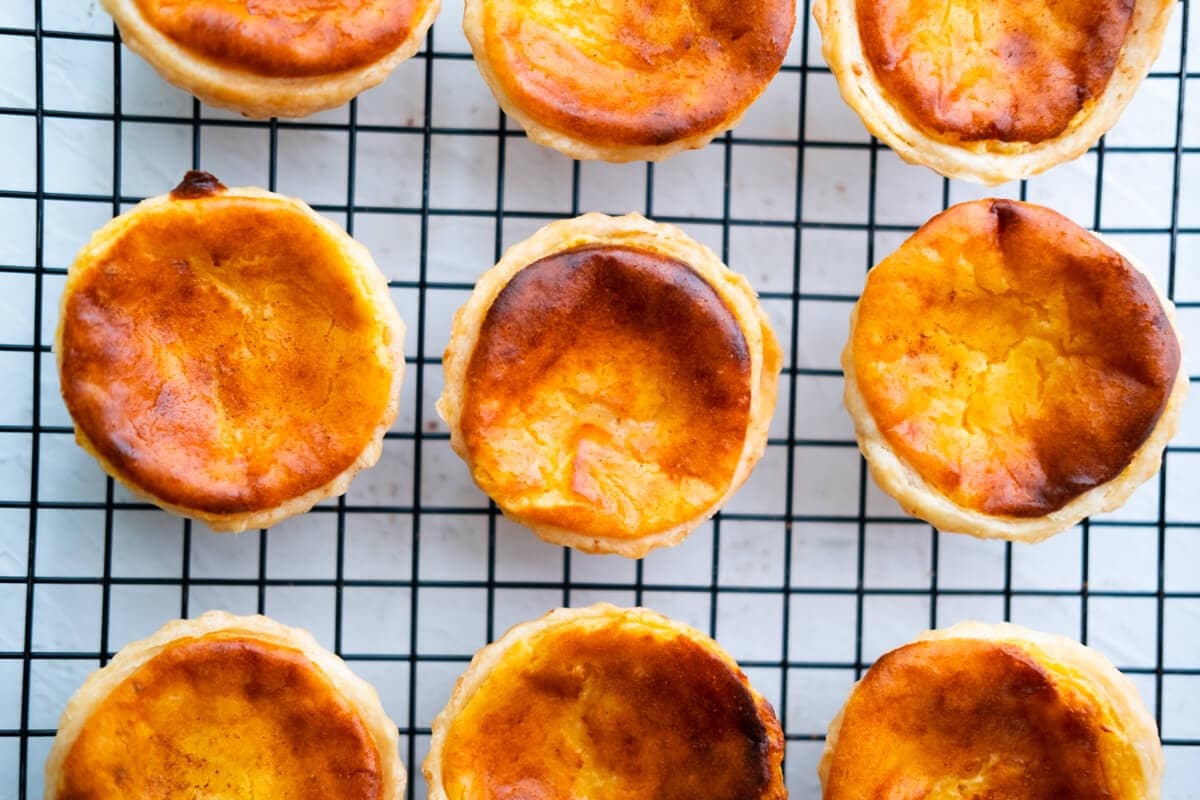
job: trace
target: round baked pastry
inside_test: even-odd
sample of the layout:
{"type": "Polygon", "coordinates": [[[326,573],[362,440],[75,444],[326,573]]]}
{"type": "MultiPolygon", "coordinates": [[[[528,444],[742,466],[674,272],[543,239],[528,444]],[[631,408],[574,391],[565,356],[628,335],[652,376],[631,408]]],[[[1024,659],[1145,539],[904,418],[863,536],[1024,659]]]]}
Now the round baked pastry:
{"type": "Polygon", "coordinates": [[[932,632],[879,658],[857,685],[830,727],[818,770],[825,800],[859,800],[863,798],[1021,798],[1025,800],[1159,800],[1164,759],[1154,720],[1143,705],[1135,686],[1099,653],[1064,637],[1032,631],[1015,625],[969,622],[932,632]]]}
{"type": "Polygon", "coordinates": [[[382,82],[393,69],[416,52],[439,9],[439,0],[160,0],[100,0],[119,26],[122,41],[146,60],[169,82],[211,105],[238,111],[250,117],[300,117],[341,105],[363,91],[382,82]]]}
{"type": "Polygon", "coordinates": [[[200,520],[223,532],[266,527],[346,491],[354,474],[378,461],[384,435],[396,416],[403,373],[403,325],[390,298],[387,283],[364,247],[300,201],[253,188],[227,189],[208,173],[191,172],[171,194],[150,199],[99,229],[71,266],[63,293],[55,348],[64,403],[74,420],[77,440],[111,476],[164,509],[200,520]]]}
{"type": "Polygon", "coordinates": [[[935,217],[870,272],[862,297],[852,313],[850,339],[843,353],[846,406],[854,418],[859,444],[879,485],[911,513],[946,531],[1034,542],[1068,528],[1086,516],[1116,508],[1159,468],[1164,447],[1176,430],[1188,383],[1173,322],[1175,309],[1134,262],[1103,241],[1050,209],[1008,200],[983,200],[957,205],[935,217]]]}
{"type": "Polygon", "coordinates": [[[437,408],[450,427],[452,447],[467,463],[477,484],[511,517],[550,542],[594,552],[640,557],[653,548],[676,544],[717,510],[744,481],[764,450],[781,368],[781,349],[748,281],[726,268],[713,253],[675,228],[632,215],[615,218],[591,214],[551,224],[513,248],[479,280],[469,301],[456,315],[444,360],[445,387],[437,408]]]}
{"type": "Polygon", "coordinates": [[[582,609],[560,609],[511,629],[501,639],[479,651],[456,684],[448,705],[433,721],[430,750],[423,767],[430,800],[499,800],[506,798],[625,800],[684,798],[691,800],[783,800],[786,796],[781,767],[784,748],[783,732],[769,703],[753,689],[735,661],[710,638],[689,627],[643,608],[623,609],[603,603],[582,609]]]}
{"type": "Polygon", "coordinates": [[[867,128],[905,160],[930,167],[945,176],[992,184],[1028,177],[1085,153],[1116,121],[1157,58],[1174,0],[1062,0],[1058,2],[1025,2],[1021,0],[967,0],[950,4],[928,0],[814,0],[813,14],[821,30],[824,57],[837,79],[843,98],[859,114],[867,128]]]}
{"type": "Polygon", "coordinates": [[[398,800],[404,796],[406,774],[398,752],[398,729],[385,713],[373,687],[354,675],[340,658],[321,647],[309,633],[260,616],[236,617],[223,612],[209,612],[196,619],[172,621],[148,638],[125,646],[106,667],[93,673],[67,704],[45,767],[46,800],[113,800],[117,798],[190,799],[200,797],[319,797],[331,800],[398,800]]]}
{"type": "Polygon", "coordinates": [[[531,139],[576,159],[600,159],[616,162],[662,159],[684,150],[700,148],[734,125],[777,73],[786,54],[795,23],[795,0],[702,0],[682,2],[655,0],[465,0],[464,27],[477,65],[504,111],[523,126],[531,139]]]}

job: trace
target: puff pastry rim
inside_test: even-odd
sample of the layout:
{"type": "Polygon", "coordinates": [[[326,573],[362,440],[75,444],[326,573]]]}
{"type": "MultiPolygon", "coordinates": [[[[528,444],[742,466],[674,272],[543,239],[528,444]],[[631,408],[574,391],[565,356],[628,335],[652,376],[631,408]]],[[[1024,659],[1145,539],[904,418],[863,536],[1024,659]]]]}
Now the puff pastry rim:
{"type": "Polygon", "coordinates": [[[177,642],[217,634],[230,634],[300,651],[351,706],[369,732],[380,757],[383,800],[400,800],[404,795],[408,775],[399,755],[398,728],[385,712],[375,688],[353,673],[343,660],[319,644],[308,630],[287,626],[262,615],[238,616],[218,610],[207,612],[196,618],[171,621],[150,636],[124,646],[106,666],[92,673],[70,699],[60,718],[56,735],[45,765],[45,800],[54,800],[65,760],[89,719],[110,694],[149,661],[177,642]]]}
{"type": "Polygon", "coordinates": [[[736,317],[751,353],[750,412],[741,458],[725,492],[704,510],[666,530],[634,538],[583,534],[554,526],[526,521],[518,514],[505,514],[530,529],[543,540],[590,553],[615,554],[639,559],[655,548],[675,546],[720,509],[742,485],[766,449],[768,430],[775,406],[783,354],[749,280],[726,267],[714,253],[673,226],[650,221],[637,213],[615,217],[593,212],[576,218],[554,222],[505,252],[500,261],[480,278],[469,300],[454,316],[450,338],[443,360],[445,387],[436,408],[450,429],[452,449],[471,467],[471,457],[460,425],[466,400],[466,374],[486,316],[497,296],[519,271],[548,256],[586,246],[622,246],[657,254],[682,261],[710,284],[736,317]]]}
{"type": "MultiPolygon", "coordinates": [[[[924,520],[942,531],[967,534],[980,538],[1035,543],[1067,530],[1085,518],[1113,510],[1123,505],[1136,490],[1159,471],[1166,446],[1178,430],[1189,387],[1187,368],[1182,360],[1161,414],[1150,434],[1116,477],[1082,493],[1060,508],[1045,515],[1027,518],[986,514],[957,504],[930,484],[897,454],[880,429],[860,389],[854,365],[853,342],[859,307],[857,301],[851,313],[848,339],[840,358],[845,379],[844,403],[853,420],[859,449],[863,453],[875,482],[909,514],[924,520]]],[[[1174,304],[1165,296],[1144,266],[1112,241],[1088,231],[1119,254],[1149,282],[1163,308],[1182,350],[1184,343],[1178,331],[1174,304]]]]}
{"type": "Polygon", "coordinates": [[[823,56],[836,78],[842,97],[856,112],[870,133],[889,145],[904,161],[929,167],[944,176],[989,185],[1027,178],[1082,155],[1104,135],[1116,122],[1149,71],[1162,46],[1164,33],[1177,0],[1137,0],[1126,39],[1105,91],[1079,112],[1062,134],[1038,143],[1007,143],[996,140],[961,142],[922,129],[907,119],[877,80],[864,54],[856,16],[857,0],[813,0],[813,16],[821,31],[823,56]]]}
{"type": "MultiPolygon", "coordinates": [[[[1142,800],[1160,800],[1164,758],[1156,724],[1132,681],[1122,673],[1101,653],[1065,636],[1037,631],[1010,623],[986,623],[965,620],[948,628],[925,631],[911,643],[969,638],[1018,646],[1040,664],[1061,666],[1080,676],[1070,679],[1087,694],[1097,698],[1120,726],[1122,737],[1131,744],[1138,757],[1142,781],[1135,796],[1142,800]]],[[[826,783],[844,718],[844,704],[828,727],[825,747],[818,766],[818,775],[823,787],[826,783]]],[[[1062,669],[1056,669],[1055,675],[1062,680],[1062,669]]],[[[846,699],[858,688],[857,682],[846,699]]]]}
{"type": "MultiPolygon", "coordinates": [[[[387,280],[375,263],[366,247],[349,236],[345,231],[300,200],[254,187],[220,189],[220,197],[271,200],[302,214],[338,246],[339,254],[373,307],[377,322],[385,332],[392,361],[392,379],[387,406],[372,435],[355,461],[325,484],[270,508],[225,514],[208,512],[171,503],[146,490],[103,455],[78,424],[74,427],[76,442],[97,461],[106,473],[136,495],[171,513],[203,522],[216,532],[240,532],[250,529],[268,528],[288,518],[305,513],[321,501],[345,494],[357,473],[375,465],[382,454],[384,437],[398,415],[401,389],[405,372],[404,342],[405,326],[390,296],[387,280]]],[[[105,253],[137,220],[140,214],[154,212],[176,203],[204,202],[204,199],[176,199],[170,193],[145,200],[100,228],[77,256],[69,271],[59,304],[59,322],[56,330],[54,348],[62,386],[62,344],[67,302],[81,273],[105,253]]]]}
{"type": "Polygon", "coordinates": [[[153,66],[167,82],[190,93],[208,105],[238,112],[252,119],[275,117],[298,118],[341,106],[364,91],[381,83],[399,64],[413,56],[419,49],[440,8],[440,0],[430,0],[404,40],[384,57],[363,66],[325,75],[302,77],[270,77],[212,62],[190,52],[167,37],[147,20],[135,0],[100,0],[100,4],[115,20],[120,30],[122,42],[153,66]]]}
{"type": "Polygon", "coordinates": [[[485,42],[486,33],[483,18],[483,3],[489,0],[464,0],[463,30],[472,50],[474,62],[504,113],[521,125],[530,140],[577,160],[600,160],[615,163],[624,163],[634,161],[660,161],[682,152],[702,148],[724,133],[738,126],[751,105],[759,99],[773,78],[763,81],[757,93],[744,108],[733,111],[720,122],[706,130],[661,145],[637,145],[597,144],[555,129],[535,120],[505,91],[492,66],[485,42]]]}
{"type": "MultiPolygon", "coordinates": [[[[738,663],[712,639],[693,628],[644,607],[622,608],[603,602],[581,608],[561,608],[550,611],[540,618],[515,625],[500,638],[477,652],[466,670],[457,680],[447,704],[432,722],[430,748],[421,768],[427,782],[429,800],[449,800],[445,788],[443,769],[443,750],[453,722],[483,687],[493,671],[501,665],[510,651],[521,644],[534,641],[551,630],[576,626],[599,627],[609,622],[622,622],[687,638],[739,673],[738,663]]],[[[764,706],[769,707],[764,698],[746,681],[745,685],[761,714],[764,706]]]]}

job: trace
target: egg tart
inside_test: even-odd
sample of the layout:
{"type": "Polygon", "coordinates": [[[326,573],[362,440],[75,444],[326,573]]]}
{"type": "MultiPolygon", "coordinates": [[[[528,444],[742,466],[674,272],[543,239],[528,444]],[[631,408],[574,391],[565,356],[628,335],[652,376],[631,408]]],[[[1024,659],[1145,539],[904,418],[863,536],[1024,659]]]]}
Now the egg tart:
{"type": "Polygon", "coordinates": [[[74,421],[77,440],[110,475],[159,506],[226,532],[265,527],[345,492],[354,474],[378,461],[384,435],[396,416],[403,370],[403,326],[382,275],[363,246],[300,201],[254,188],[228,189],[207,173],[191,172],[170,194],[147,200],[99,229],[71,266],[63,293],[55,348],[63,398],[74,421]]]}
{"type": "Polygon", "coordinates": [[[819,768],[824,800],[860,800],[864,798],[1019,798],[1026,800],[1159,800],[1164,758],[1154,721],[1133,684],[1099,653],[1064,637],[1032,631],[1015,625],[966,622],[944,630],[932,631],[878,659],[854,689],[830,727],[819,768]]]}
{"type": "Polygon", "coordinates": [[[319,797],[329,800],[398,800],[404,797],[406,774],[398,752],[398,729],[385,713],[373,687],[354,675],[340,658],[321,647],[309,633],[260,616],[242,617],[211,611],[196,619],[172,621],[149,638],[124,646],[107,666],[92,674],[70,700],[64,712],[46,764],[45,800],[110,800],[153,797],[158,799],[319,797]]]}
{"type": "Polygon", "coordinates": [[[1157,58],[1174,0],[1061,0],[1057,2],[1026,2],[1022,0],[964,0],[946,3],[929,0],[814,0],[813,14],[821,30],[824,57],[838,81],[843,98],[859,114],[867,128],[905,160],[930,167],[945,176],[992,184],[1025,178],[1081,155],[1112,127],[1157,58]]]}
{"type": "Polygon", "coordinates": [[[430,750],[424,764],[429,800],[496,800],[519,797],[528,800],[684,800],[782,800],[787,797],[782,778],[783,732],[770,705],[752,687],[733,659],[708,636],[645,609],[623,609],[601,604],[581,609],[560,609],[515,627],[496,642],[479,651],[456,684],[449,703],[433,722],[430,750]]]}
{"type": "Polygon", "coordinates": [[[858,441],[878,484],[911,513],[944,530],[991,538],[1036,541],[1068,528],[1086,516],[1117,508],[1158,469],[1166,443],[1176,430],[1187,388],[1172,304],[1156,290],[1142,268],[1111,245],[1047,208],[1009,200],[982,200],[957,205],[933,218],[869,273],[866,287],[852,315],[850,338],[841,358],[846,379],[845,402],[855,422],[858,441]]]}
{"type": "Polygon", "coordinates": [[[717,510],[744,481],[764,450],[781,367],[781,350],[752,288],[708,250],[675,228],[632,215],[614,218],[595,213],[551,224],[513,248],[479,280],[470,299],[456,314],[444,361],[445,389],[436,407],[450,427],[452,448],[466,461],[477,484],[512,518],[548,541],[594,552],[640,557],[653,548],[676,544],[717,510]]]}
{"type": "Polygon", "coordinates": [[[234,110],[251,117],[300,117],[341,105],[363,91],[382,82],[393,69],[416,52],[439,9],[440,0],[100,0],[119,26],[122,41],[146,60],[169,82],[211,105],[234,110]]]}
{"type": "Polygon", "coordinates": [[[532,140],[575,158],[613,161],[658,160],[684,150],[700,148],[734,125],[777,73],[785,57],[796,21],[795,0],[746,0],[737,3],[709,0],[615,0],[465,0],[464,26],[477,66],[505,112],[522,125],[532,140]]]}

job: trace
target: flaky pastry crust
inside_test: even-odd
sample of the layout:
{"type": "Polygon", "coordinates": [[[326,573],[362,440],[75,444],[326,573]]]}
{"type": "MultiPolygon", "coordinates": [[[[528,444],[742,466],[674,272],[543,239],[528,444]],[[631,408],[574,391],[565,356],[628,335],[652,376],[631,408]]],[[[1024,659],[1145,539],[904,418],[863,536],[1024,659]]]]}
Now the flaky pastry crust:
{"type": "Polygon", "coordinates": [[[506,114],[518,122],[533,141],[575,158],[617,162],[661,160],[681,151],[700,148],[735,125],[777,72],[786,53],[795,23],[795,0],[750,0],[734,5],[696,0],[685,0],[679,8],[666,9],[661,3],[635,0],[606,3],[530,2],[526,0],[465,0],[463,26],[480,72],[506,114]]]}
{"type": "Polygon", "coordinates": [[[521,775],[528,797],[720,797],[732,789],[740,800],[783,800],[786,796],[781,768],[784,743],[781,727],[769,703],[753,689],[735,661],[711,637],[645,608],[622,609],[602,602],[586,608],[553,610],[539,619],[515,625],[503,637],[479,651],[455,685],[450,701],[434,720],[429,753],[423,765],[431,800],[446,800],[467,785],[472,798],[504,797],[506,766],[533,759],[530,773],[521,775]],[[532,719],[556,720],[545,734],[552,742],[562,738],[572,743],[563,747],[513,735],[493,742],[496,729],[474,727],[482,715],[504,735],[504,725],[523,726],[532,719]],[[522,714],[505,701],[521,699],[510,691],[525,686],[533,688],[522,714]],[[628,662],[628,669],[595,663],[610,657],[628,662]],[[539,747],[556,747],[549,760],[542,760],[539,747]],[[651,707],[670,698],[670,708],[651,707]],[[477,759],[470,747],[482,747],[477,759]],[[677,793],[684,786],[691,786],[686,795],[677,793]],[[709,723],[704,731],[692,727],[709,723]],[[642,697],[648,689],[655,698],[642,697]]]}
{"type": "Polygon", "coordinates": [[[990,185],[1029,177],[1082,155],[1113,126],[1150,69],[1161,48],[1163,37],[1175,0],[1136,0],[1128,31],[1107,85],[1099,97],[1089,97],[1061,134],[1037,142],[988,139],[966,142],[953,135],[943,135],[914,123],[902,111],[897,100],[882,87],[866,56],[856,13],[858,0],[813,0],[813,15],[821,31],[823,56],[836,77],[843,99],[856,111],[870,132],[890,146],[905,161],[926,166],[945,176],[990,185]]]}
{"type": "MultiPolygon", "coordinates": [[[[399,755],[399,739],[396,725],[388,718],[373,687],[353,673],[341,659],[321,646],[308,631],[283,625],[265,616],[237,616],[221,611],[210,611],[194,619],[172,621],[147,638],[124,646],[105,667],[92,673],[71,698],[60,719],[57,733],[45,765],[45,799],[54,800],[60,797],[68,777],[76,781],[87,776],[67,775],[68,759],[89,722],[109,697],[156,657],[178,645],[248,641],[289,654],[298,652],[327,684],[334,697],[348,704],[357,721],[350,724],[364,726],[377,752],[378,772],[378,797],[382,800],[397,800],[404,796],[407,776],[399,755]]],[[[125,766],[132,775],[138,771],[138,754],[132,753],[125,766]]],[[[164,787],[170,785],[163,780],[179,776],[145,776],[164,787]]],[[[244,764],[248,772],[263,768],[259,763],[244,764]]],[[[218,785],[222,776],[212,775],[211,780],[218,785]]],[[[178,724],[186,728],[187,722],[181,718],[178,724]]],[[[246,697],[255,697],[250,688],[246,697]]]]}
{"type": "MultiPolygon", "coordinates": [[[[945,629],[926,631],[913,642],[986,642],[1015,648],[1045,676],[1043,687],[1026,686],[1039,694],[1047,684],[1083,706],[1067,709],[1071,727],[1081,726],[1099,742],[1095,755],[1115,800],[1156,800],[1160,799],[1164,760],[1157,728],[1135,685],[1099,652],[1063,636],[1035,631],[1009,623],[987,624],[968,620],[945,629]]],[[[864,683],[860,681],[852,690],[846,704],[830,723],[818,772],[827,800],[835,800],[848,795],[831,792],[831,776],[850,700],[864,683]]],[[[922,778],[941,778],[949,788],[964,780],[976,793],[987,794],[987,769],[1004,760],[1005,753],[996,753],[981,767],[978,775],[918,776],[922,778]]],[[[853,775],[882,775],[880,764],[861,765],[847,764],[851,774],[839,776],[844,790],[858,785],[853,775]]],[[[939,719],[912,719],[913,731],[936,727],[939,719]]],[[[882,657],[879,663],[904,650],[900,648],[882,657]]],[[[919,695],[920,685],[907,691],[913,696],[919,695]]],[[[960,788],[946,796],[960,796],[960,788]]],[[[930,758],[936,761],[939,754],[929,753],[930,758]]],[[[959,698],[942,702],[959,703],[959,698]]]]}
{"type": "MultiPolygon", "coordinates": [[[[991,538],[1035,543],[1070,528],[1084,518],[1118,508],[1159,469],[1165,447],[1178,428],[1189,385],[1187,370],[1181,358],[1160,412],[1149,433],[1116,476],[1073,496],[1070,500],[1042,514],[1017,515],[987,512],[960,504],[939,489],[898,453],[882,430],[865,397],[855,363],[855,345],[861,300],[851,312],[850,335],[842,354],[842,366],[845,377],[844,403],[854,422],[858,443],[876,483],[909,513],[927,521],[943,531],[969,534],[981,538],[991,538]]],[[[1080,236],[1092,236],[1125,260],[1147,283],[1171,327],[1167,334],[1179,340],[1173,304],[1161,293],[1144,267],[1114,244],[1068,223],[1080,236]]],[[[1049,215],[1055,227],[1066,221],[1046,209],[1007,201],[979,201],[950,209],[945,216],[967,206],[991,203],[1005,207],[1001,214],[1049,215]]],[[[1063,441],[1061,445],[1068,448],[1080,446],[1063,441]]]]}
{"type": "MultiPolygon", "coordinates": [[[[364,64],[321,70],[318,63],[294,64],[293,74],[265,74],[248,64],[240,64],[236,55],[221,61],[202,55],[158,29],[141,7],[147,0],[101,0],[101,4],[116,21],[124,43],[149,62],[168,82],[192,94],[209,105],[237,111],[251,118],[282,117],[302,117],[341,105],[384,80],[398,65],[416,53],[440,8],[440,0],[417,0],[407,34],[385,53],[364,64]]],[[[260,60],[264,48],[285,51],[294,31],[282,30],[258,40],[242,43],[232,42],[220,49],[235,53],[239,50],[260,60]]],[[[224,36],[235,39],[222,21],[195,35],[201,40],[224,36]]],[[[232,24],[234,32],[246,28],[245,22],[232,24]]],[[[348,36],[337,24],[330,28],[348,36]]],[[[318,7],[314,12],[332,13],[318,7]]],[[[282,53],[276,61],[287,61],[282,53]]]]}
{"type": "MultiPolygon", "coordinates": [[[[748,396],[748,404],[741,407],[747,421],[739,431],[738,455],[726,488],[695,512],[645,533],[613,528],[580,530],[577,517],[537,518],[507,506],[505,496],[492,497],[506,514],[547,541],[597,553],[613,553],[637,559],[654,548],[677,544],[719,509],[742,484],[765,449],[769,424],[774,408],[783,355],[749,281],[726,268],[714,254],[673,226],[658,224],[634,214],[617,218],[591,213],[578,218],[552,223],[525,241],[510,248],[497,265],[480,278],[469,301],[456,314],[444,360],[445,388],[436,408],[450,428],[452,448],[467,462],[477,483],[481,481],[463,421],[468,409],[472,362],[490,311],[503,290],[527,267],[554,255],[581,252],[589,248],[616,248],[674,260],[702,279],[734,318],[745,344],[741,354],[722,353],[714,359],[750,362],[738,391],[748,396]]],[[[653,418],[639,423],[653,430],[642,435],[704,440],[704,430],[667,430],[653,418]]],[[[594,346],[588,341],[562,343],[563,352],[594,346]]],[[[673,351],[667,358],[685,364],[694,354],[673,351]]],[[[724,389],[710,385],[692,393],[699,396],[724,389]]],[[[630,475],[608,476],[616,482],[635,479],[630,475]]],[[[596,503],[585,490],[581,504],[596,503]]],[[[671,508],[672,497],[665,497],[660,508],[671,508]]],[[[546,306],[553,306],[557,298],[546,297],[546,306]]],[[[545,314],[545,309],[533,309],[525,313],[545,314]]],[[[665,318],[653,324],[667,325],[665,318]]]]}
{"type": "MultiPolygon", "coordinates": [[[[112,476],[136,494],[173,513],[203,521],[215,531],[232,532],[265,527],[307,511],[322,500],[344,494],[355,474],[379,461],[384,436],[397,416],[404,371],[404,325],[390,297],[386,280],[364,246],[301,201],[252,187],[228,189],[207,173],[191,172],[172,193],[143,201],[96,232],[72,265],[62,294],[55,346],[64,401],[76,422],[76,441],[112,476]],[[281,365],[266,362],[230,379],[239,394],[228,402],[217,397],[222,381],[213,389],[195,384],[204,368],[178,369],[168,360],[154,367],[154,359],[167,359],[168,343],[150,344],[112,330],[96,315],[121,312],[134,333],[149,335],[149,319],[139,322],[138,289],[121,282],[154,281],[152,264],[142,264],[127,277],[109,271],[109,258],[145,225],[152,241],[185,238],[198,203],[245,202],[243,218],[256,213],[264,236],[274,214],[282,217],[280,234],[302,248],[310,237],[321,249],[308,254],[319,269],[318,257],[337,263],[329,278],[347,296],[322,300],[330,311],[330,331],[342,309],[352,308],[359,334],[373,338],[355,345],[370,364],[346,364],[347,369],[369,368],[387,383],[369,388],[383,394],[377,419],[354,423],[365,430],[358,444],[331,445],[327,430],[293,431],[287,439],[269,439],[278,431],[240,430],[207,459],[195,456],[193,436],[220,438],[216,430],[234,412],[265,424],[286,424],[285,420],[261,420],[250,383],[286,404],[290,379],[308,383],[317,371],[272,378],[269,371],[281,365]],[[246,437],[260,437],[251,442],[260,455],[281,444],[290,448],[286,464],[251,465],[245,471],[267,486],[265,473],[276,468],[297,478],[272,481],[269,491],[214,475],[207,465],[218,458],[235,473],[235,460],[224,449],[244,450],[246,437]],[[157,436],[179,437],[167,443],[189,454],[189,461],[171,463],[167,449],[129,442],[131,435],[142,441],[147,420],[157,436]],[[106,370],[94,376],[96,358],[153,376],[158,388],[106,370]],[[190,408],[211,407],[212,421],[180,417],[181,400],[190,408]],[[304,474],[328,476],[314,488],[292,489],[305,484],[304,474]],[[159,393],[148,406],[132,390],[159,393]],[[159,228],[187,222],[174,237],[159,228]],[[94,284],[100,274],[113,280],[98,289],[94,284]],[[149,471],[138,473],[138,461],[147,461],[149,471]],[[311,448],[297,450],[306,439],[312,439],[311,448]],[[146,485],[152,476],[162,490],[146,485]],[[331,463],[346,463],[334,474],[331,463]],[[136,407],[145,419],[130,417],[136,407]],[[128,305],[117,304],[113,291],[128,305]]],[[[287,306],[286,279],[256,276],[278,300],[256,308],[238,308],[249,302],[219,278],[212,279],[212,288],[233,298],[228,318],[210,317],[202,325],[204,334],[252,326],[271,347],[289,349],[287,339],[275,341],[268,334],[275,320],[309,312],[287,306]]],[[[239,269],[264,269],[253,254],[240,263],[245,239],[214,230],[211,242],[182,242],[203,251],[199,257],[219,264],[225,258],[239,269]],[[221,254],[204,251],[219,246],[221,254]]],[[[211,344],[190,341],[184,316],[194,313],[194,302],[181,295],[157,310],[180,353],[211,344]]],[[[200,361],[220,355],[207,374],[243,370],[255,354],[196,353],[200,361]]],[[[167,256],[181,271],[178,292],[191,292],[205,284],[183,257],[167,256]]],[[[164,257],[136,248],[130,259],[164,257]]],[[[356,408],[367,409],[367,398],[357,398],[356,408]]],[[[366,390],[369,380],[364,373],[359,389],[366,390]]],[[[337,381],[336,371],[322,376],[332,382],[337,381]]]]}

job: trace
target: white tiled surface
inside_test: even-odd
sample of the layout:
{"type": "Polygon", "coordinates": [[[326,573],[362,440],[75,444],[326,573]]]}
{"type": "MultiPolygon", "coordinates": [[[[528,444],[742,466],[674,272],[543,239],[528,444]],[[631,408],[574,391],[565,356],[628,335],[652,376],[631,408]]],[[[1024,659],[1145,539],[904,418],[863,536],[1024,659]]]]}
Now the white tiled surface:
{"type": "MultiPolygon", "coordinates": [[[[821,66],[815,32],[803,17],[785,71],[730,139],[657,165],[573,164],[516,136],[497,143],[498,110],[469,60],[432,59],[432,137],[424,137],[427,60],[418,57],[358,100],[352,134],[348,107],[275,128],[194,104],[111,39],[111,24],[92,0],[42,2],[45,29],[85,33],[93,38],[45,37],[42,58],[44,185],[40,352],[34,355],[38,126],[32,110],[40,89],[33,37],[0,33],[0,508],[0,798],[17,797],[23,703],[28,699],[26,797],[40,796],[43,759],[64,701],[100,659],[173,617],[213,608],[266,613],[309,628],[376,685],[403,734],[403,752],[413,773],[427,747],[427,728],[470,654],[508,626],[564,603],[641,602],[715,633],[778,707],[789,734],[787,777],[794,798],[815,798],[819,736],[863,664],[934,623],[1004,618],[1086,639],[1132,674],[1153,710],[1161,689],[1169,800],[1200,797],[1200,648],[1200,403],[1192,399],[1167,464],[1164,499],[1156,481],[1100,523],[1027,548],[936,533],[904,516],[863,474],[841,402],[836,360],[865,270],[944,204],[986,194],[979,187],[948,182],[875,148],[821,66]],[[93,229],[143,196],[168,190],[193,160],[229,184],[269,184],[310,201],[365,241],[395,285],[393,296],[410,326],[407,353],[436,359],[409,372],[400,419],[380,465],[356,479],[343,515],[335,502],[264,535],[218,536],[131,501],[72,443],[49,352],[64,269],[93,229]],[[451,451],[433,409],[449,318],[498,249],[526,236],[550,218],[588,210],[639,211],[673,219],[753,280],[790,355],[802,374],[783,378],[772,447],[720,523],[705,525],[680,547],[633,562],[566,553],[491,515],[451,451]],[[422,234],[423,171],[428,143],[430,213],[422,234]],[[35,358],[40,372],[39,430],[33,433],[35,358]],[[1158,681],[1160,559],[1162,563],[1162,680],[1158,681]],[[415,431],[422,432],[420,484],[414,473],[415,431]],[[32,629],[26,632],[27,580],[33,578],[32,629]],[[425,373],[421,420],[416,418],[418,368],[425,373]],[[38,497],[30,504],[36,434],[38,497]],[[423,293],[426,326],[416,328],[423,293]],[[429,287],[420,289],[422,253],[429,287]]],[[[1108,229],[1165,283],[1171,273],[1170,227],[1176,207],[1180,227],[1173,274],[1176,300],[1200,305],[1200,25],[1191,24],[1178,206],[1173,188],[1182,15],[1177,12],[1160,63],[1108,140],[1103,160],[1095,152],[1028,182],[991,191],[1053,205],[1083,224],[1108,229]]],[[[467,52],[457,21],[462,3],[447,0],[433,37],[439,54],[467,52]]],[[[34,20],[31,0],[0,0],[0,29],[28,29],[34,20]]],[[[1200,342],[1200,306],[1180,307],[1179,325],[1187,342],[1200,342]]],[[[1200,373],[1199,347],[1187,359],[1193,378],[1200,373]]]]}

